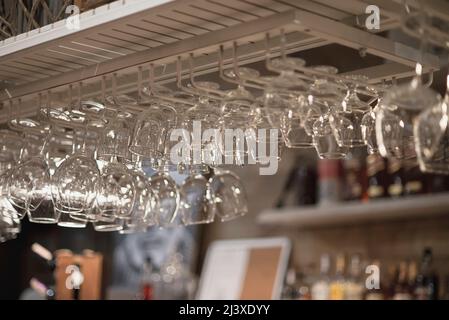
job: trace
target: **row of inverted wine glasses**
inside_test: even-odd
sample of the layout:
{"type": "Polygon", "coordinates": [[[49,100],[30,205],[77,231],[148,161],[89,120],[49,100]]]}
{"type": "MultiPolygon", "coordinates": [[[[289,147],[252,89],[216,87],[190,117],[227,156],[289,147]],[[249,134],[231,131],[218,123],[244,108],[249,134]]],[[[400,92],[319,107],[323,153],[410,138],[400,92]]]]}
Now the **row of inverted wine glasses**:
{"type": "MultiPolygon", "coordinates": [[[[370,140],[369,130],[363,130],[370,124],[368,118],[373,109],[369,103],[360,99],[359,94],[377,97],[381,88],[368,85],[368,79],[362,76],[337,76],[338,70],[330,66],[305,66],[305,61],[299,58],[284,57],[267,62],[268,70],[278,72],[279,76],[261,76],[254,70],[246,68],[236,68],[231,72],[224,72],[224,77],[238,79],[240,87],[256,88],[262,90],[261,96],[256,98],[250,113],[258,115],[253,118],[256,122],[266,118],[271,127],[279,129],[282,135],[282,139],[288,148],[315,148],[321,158],[341,158],[345,156],[349,148],[358,147],[367,145],[371,152],[375,150],[370,140]]],[[[224,106],[228,105],[225,99],[224,106]]]]}
{"type": "MultiPolygon", "coordinates": [[[[119,162],[115,151],[111,153],[105,152],[104,148],[95,149],[96,134],[100,133],[99,140],[103,147],[107,141],[103,136],[109,136],[108,126],[102,127],[102,122],[88,117],[79,110],[74,114],[44,109],[44,114],[51,119],[52,128],[50,136],[63,132],[67,139],[67,131],[62,130],[64,126],[69,129],[74,119],[84,126],[81,147],[54,168],[54,174],[50,176],[50,169],[46,166],[49,161],[42,156],[49,154],[44,146],[38,155],[20,163],[18,167],[13,168],[6,172],[6,187],[8,198],[17,208],[27,212],[32,220],[42,222],[56,222],[59,215],[59,224],[69,226],[77,226],[89,220],[96,221],[98,230],[110,230],[117,219],[124,220],[125,226],[130,226],[129,220],[136,220],[136,201],[138,209],[143,207],[142,218],[152,224],[157,223],[164,226],[174,222],[176,216],[181,216],[184,224],[189,224],[212,221],[215,210],[224,220],[246,213],[246,206],[244,192],[237,177],[227,172],[217,172],[206,185],[208,189],[204,198],[209,204],[209,219],[201,219],[194,211],[202,207],[197,203],[190,203],[188,199],[200,201],[200,197],[193,198],[183,189],[192,188],[186,183],[178,190],[173,180],[166,173],[159,173],[152,177],[147,188],[138,160],[133,162],[133,170],[128,169],[124,164],[119,162]],[[93,151],[102,150],[94,161],[92,149],[88,144],[94,140],[93,151]],[[45,204],[54,206],[54,210],[36,210],[45,204]],[[51,214],[47,218],[45,214],[51,214]],[[232,189],[231,193],[227,188],[232,189]],[[142,191],[143,186],[146,191],[142,191]]],[[[187,180],[191,185],[193,178],[201,181],[200,177],[192,177],[187,180]]],[[[72,129],[72,135],[76,136],[77,132],[72,129]]]]}

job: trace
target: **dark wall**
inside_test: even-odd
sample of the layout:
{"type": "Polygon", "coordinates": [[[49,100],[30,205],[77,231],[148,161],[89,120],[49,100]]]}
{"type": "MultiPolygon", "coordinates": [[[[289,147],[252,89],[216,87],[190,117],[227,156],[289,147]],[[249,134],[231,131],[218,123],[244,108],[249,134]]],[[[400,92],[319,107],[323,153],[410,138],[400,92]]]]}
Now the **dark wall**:
{"type": "Polygon", "coordinates": [[[95,232],[90,225],[85,229],[74,229],[58,227],[54,225],[42,225],[29,223],[26,218],[22,222],[22,230],[17,239],[0,244],[0,299],[18,299],[23,290],[27,288],[31,278],[34,277],[47,284],[52,282],[52,274],[45,262],[31,251],[31,246],[35,241],[41,244],[52,252],[59,249],[69,249],[76,253],[80,253],[85,249],[90,249],[103,254],[104,258],[103,284],[109,284],[112,271],[113,250],[115,244],[114,235],[110,233],[95,232]]]}

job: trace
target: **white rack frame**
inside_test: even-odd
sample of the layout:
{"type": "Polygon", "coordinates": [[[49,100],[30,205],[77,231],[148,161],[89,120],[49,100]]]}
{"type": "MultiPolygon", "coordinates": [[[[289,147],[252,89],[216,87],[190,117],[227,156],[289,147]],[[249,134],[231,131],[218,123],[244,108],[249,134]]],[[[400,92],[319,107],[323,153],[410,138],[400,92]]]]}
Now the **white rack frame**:
{"type": "MultiPolygon", "coordinates": [[[[355,0],[301,0],[232,0],[224,2],[213,0],[180,0],[176,1],[162,0],[121,0],[82,14],[80,18],[81,29],[75,32],[66,28],[64,20],[0,43],[0,79],[14,82],[0,91],[0,101],[21,99],[21,115],[28,115],[36,112],[37,107],[33,99],[37,93],[50,90],[54,93],[66,91],[66,85],[83,81],[83,93],[98,94],[98,80],[101,76],[116,72],[120,78],[119,90],[129,91],[135,88],[137,66],[153,63],[164,66],[164,72],[158,77],[158,81],[173,81],[175,72],[174,63],[176,57],[195,52],[195,64],[199,74],[217,71],[217,52],[220,45],[230,48],[234,41],[239,42],[239,62],[243,64],[263,60],[265,56],[264,36],[268,32],[276,36],[282,28],[287,35],[287,52],[295,52],[333,43],[337,43],[387,59],[387,64],[362,69],[352,72],[367,75],[374,84],[384,79],[407,77],[413,74],[413,67],[419,59],[427,71],[440,69],[439,57],[428,54],[421,58],[418,50],[375,34],[363,29],[364,11],[369,1],[355,0]],[[152,26],[151,31],[140,27],[144,23],[152,26]],[[78,60],[71,61],[72,56],[78,60]]],[[[377,0],[372,2],[380,7],[382,16],[380,32],[398,27],[401,5],[393,1],[377,0]]],[[[230,49],[225,54],[225,65],[231,62],[230,49]]],[[[0,112],[0,123],[7,119],[6,112],[0,112]]],[[[441,6],[440,0],[432,0],[441,6]]],[[[274,50],[272,55],[277,55],[278,51],[274,50]]]]}

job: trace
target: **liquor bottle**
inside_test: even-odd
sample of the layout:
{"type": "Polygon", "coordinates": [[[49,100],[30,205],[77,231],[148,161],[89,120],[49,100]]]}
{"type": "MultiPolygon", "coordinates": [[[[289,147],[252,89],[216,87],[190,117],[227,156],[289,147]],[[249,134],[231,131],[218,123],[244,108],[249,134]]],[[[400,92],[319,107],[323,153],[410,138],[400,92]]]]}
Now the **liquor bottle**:
{"type": "Polygon", "coordinates": [[[343,168],[344,192],[343,197],[345,201],[354,201],[362,199],[363,191],[363,171],[362,164],[359,158],[354,157],[354,158],[343,160],[343,168]]]}
{"type": "Polygon", "coordinates": [[[327,254],[323,254],[320,259],[320,274],[319,278],[312,286],[311,292],[312,300],[328,300],[330,296],[329,278],[330,262],[330,256],[327,254]]]}
{"type": "Polygon", "coordinates": [[[317,174],[316,169],[310,166],[302,165],[297,169],[296,174],[296,179],[295,183],[296,187],[296,201],[298,206],[309,205],[315,205],[317,196],[317,174]]]}
{"type": "Polygon", "coordinates": [[[433,259],[432,250],[429,248],[425,248],[423,252],[420,268],[419,272],[416,278],[415,296],[417,300],[437,300],[438,298],[439,282],[438,277],[433,268],[433,259]]]}
{"type": "Polygon", "coordinates": [[[448,189],[448,177],[444,175],[434,174],[427,173],[426,175],[425,173],[426,185],[427,186],[426,191],[428,193],[435,193],[446,192],[448,189]]]}
{"type": "Polygon", "coordinates": [[[330,292],[329,296],[330,300],[345,300],[345,289],[346,285],[345,272],[345,259],[344,255],[339,254],[336,258],[336,270],[334,278],[331,281],[329,287],[330,292]]]}
{"type": "Polygon", "coordinates": [[[369,199],[376,199],[385,197],[387,194],[385,186],[386,186],[385,175],[385,160],[378,154],[371,154],[367,156],[367,177],[368,183],[367,194],[369,199]]]}
{"type": "Polygon", "coordinates": [[[298,297],[298,291],[296,285],[296,271],[293,267],[287,271],[285,282],[285,284],[282,293],[282,299],[285,300],[296,300],[298,297]]]}
{"type": "Polygon", "coordinates": [[[153,270],[151,260],[150,258],[147,258],[145,262],[143,267],[142,286],[142,296],[143,300],[153,300],[154,298],[154,290],[153,277],[152,279],[153,274],[153,270]]]}
{"type": "Polygon", "coordinates": [[[445,280],[445,290],[443,295],[442,300],[449,300],[449,275],[446,275],[445,280]]]}
{"type": "Polygon", "coordinates": [[[318,184],[319,196],[319,200],[318,198],[319,205],[331,205],[337,202],[340,202],[342,198],[341,177],[341,161],[333,159],[322,159],[318,161],[318,174],[319,180],[318,184]]]}
{"type": "Polygon", "coordinates": [[[53,288],[52,287],[48,287],[41,282],[35,278],[32,278],[29,283],[31,288],[42,298],[46,300],[55,300],[55,292],[53,288]]]}
{"type": "Polygon", "coordinates": [[[349,275],[348,279],[346,283],[345,294],[345,300],[362,300],[364,291],[364,284],[361,278],[361,261],[359,255],[352,255],[350,262],[349,275]]]}
{"type": "Polygon", "coordinates": [[[420,170],[418,165],[415,160],[404,161],[405,180],[404,189],[404,194],[408,196],[408,195],[412,195],[421,194],[425,193],[424,178],[423,174],[420,170]]]}
{"type": "Polygon", "coordinates": [[[417,267],[416,263],[412,261],[412,262],[409,263],[408,268],[408,289],[412,299],[415,299],[416,280],[417,274],[417,267]]]}
{"type": "Polygon", "coordinates": [[[46,263],[52,272],[55,270],[56,266],[56,262],[54,257],[52,253],[47,249],[38,243],[33,243],[31,247],[31,250],[46,262],[46,263]]]}
{"type": "Polygon", "coordinates": [[[301,285],[298,289],[298,295],[297,300],[312,300],[311,292],[310,291],[310,287],[306,285],[301,285]]]}
{"type": "Polygon", "coordinates": [[[310,278],[305,275],[305,274],[301,272],[297,276],[297,281],[295,286],[297,289],[297,295],[296,299],[299,300],[310,300],[312,299],[310,278]]]}
{"type": "MultiPolygon", "coordinates": [[[[384,288],[385,287],[381,284],[380,277],[380,269],[381,265],[379,260],[374,260],[371,264],[372,266],[376,266],[379,271],[379,279],[374,279],[378,282],[376,287],[375,285],[374,287],[373,283],[366,283],[367,288],[365,292],[365,300],[384,300],[386,295],[384,288]]],[[[375,275],[370,275],[373,276],[375,275]]]]}
{"type": "Polygon", "coordinates": [[[393,198],[399,197],[403,196],[404,190],[404,181],[402,161],[396,158],[392,158],[388,160],[388,184],[389,182],[388,189],[388,195],[393,198]]]}
{"type": "Polygon", "coordinates": [[[392,298],[394,300],[410,300],[412,299],[412,295],[410,294],[409,285],[407,274],[407,263],[404,261],[399,263],[398,274],[396,281],[393,285],[394,290],[394,294],[392,298]]]}

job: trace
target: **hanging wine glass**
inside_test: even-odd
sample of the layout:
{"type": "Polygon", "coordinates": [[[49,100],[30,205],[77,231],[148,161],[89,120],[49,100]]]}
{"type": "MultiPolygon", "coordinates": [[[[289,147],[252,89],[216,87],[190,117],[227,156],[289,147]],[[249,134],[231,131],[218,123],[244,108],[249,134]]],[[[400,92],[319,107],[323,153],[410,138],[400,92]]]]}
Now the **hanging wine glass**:
{"type": "Polygon", "coordinates": [[[136,189],[136,195],[134,205],[131,216],[125,220],[122,230],[119,232],[125,234],[130,233],[144,231],[151,226],[156,225],[157,221],[156,216],[159,203],[155,193],[150,186],[149,181],[142,169],[142,162],[138,157],[134,157],[133,162],[133,168],[130,169],[133,176],[135,189],[136,189]]]}
{"type": "Polygon", "coordinates": [[[64,212],[69,214],[76,219],[95,221],[98,217],[91,211],[97,196],[97,190],[99,182],[100,173],[92,151],[87,148],[87,138],[89,134],[89,130],[98,129],[99,122],[92,123],[93,127],[89,125],[89,119],[78,114],[74,117],[71,113],[71,119],[77,119],[81,118],[81,122],[84,123],[83,132],[84,137],[82,145],[73,154],[63,161],[54,174],[53,179],[56,189],[54,202],[58,204],[59,208],[64,212]]]}
{"type": "Polygon", "coordinates": [[[0,243],[10,240],[15,239],[21,230],[20,220],[14,210],[11,210],[6,207],[3,207],[3,204],[8,202],[0,200],[0,243]]]}
{"type": "MultiPolygon", "coordinates": [[[[350,148],[364,146],[365,142],[362,135],[362,130],[361,123],[363,118],[370,110],[370,105],[360,100],[357,94],[357,85],[351,82],[346,85],[348,85],[348,91],[346,96],[341,103],[341,107],[335,108],[334,107],[329,119],[332,129],[338,144],[343,147],[348,147],[350,148]]],[[[350,80],[362,82],[367,82],[368,78],[357,75],[353,75],[344,77],[350,80]]]]}
{"type": "Polygon", "coordinates": [[[39,154],[32,156],[27,160],[20,164],[12,170],[8,180],[9,198],[12,203],[19,208],[26,209],[30,222],[41,223],[57,223],[60,215],[54,211],[51,190],[51,184],[49,168],[45,156],[46,146],[49,139],[49,133],[44,129],[39,132],[35,126],[27,126],[28,130],[33,130],[35,135],[42,134],[40,139],[44,141],[39,154]]]}
{"type": "Polygon", "coordinates": [[[97,207],[103,217],[126,219],[130,218],[134,204],[136,193],[133,176],[126,166],[118,162],[116,157],[113,156],[112,161],[105,164],[101,171],[96,200],[97,207]]]}
{"type": "Polygon", "coordinates": [[[215,170],[214,174],[209,180],[209,188],[210,190],[212,203],[216,210],[216,214],[220,217],[221,221],[228,221],[243,216],[248,213],[247,196],[243,185],[237,175],[229,171],[219,170],[215,170]]]}
{"type": "MultiPolygon", "coordinates": [[[[273,127],[281,128],[281,119],[284,114],[288,114],[292,107],[291,100],[303,94],[309,86],[290,68],[289,64],[283,64],[281,60],[274,60],[274,65],[280,73],[279,77],[274,77],[267,87],[264,93],[264,106],[267,112],[268,118],[273,127]]],[[[305,61],[297,58],[294,63],[305,65],[305,61]]],[[[300,112],[299,107],[295,112],[300,112]]]]}
{"type": "Polygon", "coordinates": [[[415,144],[418,162],[421,171],[439,174],[449,174],[449,140],[448,125],[449,85],[449,75],[447,81],[446,93],[442,102],[426,109],[421,112],[414,123],[414,132],[415,144]]]}
{"type": "Polygon", "coordinates": [[[412,81],[402,85],[392,87],[386,94],[376,114],[376,136],[380,154],[384,157],[395,157],[399,159],[411,159],[416,157],[413,130],[413,124],[419,114],[425,109],[440,104],[441,96],[428,87],[424,86],[421,79],[422,69],[421,65],[417,64],[416,72],[417,76],[412,79],[412,81]]]}
{"type": "Polygon", "coordinates": [[[362,137],[364,141],[367,146],[367,150],[369,154],[373,154],[378,152],[378,146],[375,128],[376,119],[376,115],[379,110],[381,103],[386,91],[391,87],[384,84],[376,87],[376,89],[371,89],[377,96],[377,102],[375,106],[371,108],[369,112],[364,115],[361,122],[361,127],[362,137]]]}
{"type": "Polygon", "coordinates": [[[348,147],[343,147],[339,145],[336,139],[331,126],[329,118],[331,117],[331,113],[326,114],[321,116],[317,119],[313,125],[313,139],[316,151],[318,155],[321,159],[341,159],[345,157],[348,151],[348,147]]]}
{"type": "Polygon", "coordinates": [[[209,185],[207,179],[201,175],[196,175],[194,176],[189,176],[183,183],[180,188],[180,205],[179,209],[182,220],[185,225],[190,225],[205,224],[213,222],[215,213],[215,208],[211,200],[209,185]]]}
{"type": "Polygon", "coordinates": [[[155,192],[158,200],[158,204],[157,208],[156,215],[157,224],[161,227],[168,227],[174,224],[177,219],[179,205],[180,199],[179,190],[175,182],[168,174],[163,172],[159,172],[152,176],[149,181],[151,189],[155,192]]]}
{"type": "Polygon", "coordinates": [[[0,132],[0,175],[6,171],[12,168],[20,159],[20,155],[24,144],[24,139],[15,132],[3,128],[0,132]]]}

